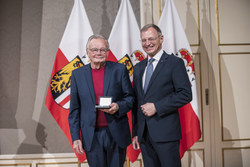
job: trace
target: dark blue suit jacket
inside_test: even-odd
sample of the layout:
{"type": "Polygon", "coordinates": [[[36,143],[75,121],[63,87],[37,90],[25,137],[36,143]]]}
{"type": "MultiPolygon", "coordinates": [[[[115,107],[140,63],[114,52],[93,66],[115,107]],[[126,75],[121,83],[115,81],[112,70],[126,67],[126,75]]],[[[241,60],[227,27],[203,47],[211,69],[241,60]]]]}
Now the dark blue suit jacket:
{"type": "MultiPolygon", "coordinates": [[[[82,136],[83,148],[88,151],[90,150],[94,134],[96,122],[96,109],[95,107],[96,103],[90,64],[77,69],[72,72],[71,81],[71,99],[70,104],[69,123],[72,141],[80,139],[82,136]]],[[[105,113],[105,115],[108,125],[110,131],[113,138],[120,147],[125,148],[131,143],[131,138],[127,116],[127,112],[132,108],[134,100],[132,86],[128,74],[128,72],[125,66],[121,64],[107,61],[105,67],[104,85],[103,96],[111,96],[113,102],[116,102],[119,106],[119,110],[113,115],[105,113]]]]}
{"type": "Polygon", "coordinates": [[[133,86],[135,97],[135,105],[133,111],[133,121],[134,127],[133,132],[133,136],[138,136],[139,143],[141,141],[144,130],[146,123],[150,135],[155,142],[161,142],[172,141],[181,139],[181,129],[179,116],[178,109],[192,100],[192,96],[191,87],[184,63],[182,59],[164,52],[155,69],[150,80],[148,88],[146,93],[144,94],[143,88],[143,84],[142,79],[144,71],[147,65],[148,59],[143,60],[134,67],[134,73],[133,86]],[[140,106],[148,102],[154,103],[157,112],[154,116],[150,117],[145,116],[142,112],[140,106]]]}

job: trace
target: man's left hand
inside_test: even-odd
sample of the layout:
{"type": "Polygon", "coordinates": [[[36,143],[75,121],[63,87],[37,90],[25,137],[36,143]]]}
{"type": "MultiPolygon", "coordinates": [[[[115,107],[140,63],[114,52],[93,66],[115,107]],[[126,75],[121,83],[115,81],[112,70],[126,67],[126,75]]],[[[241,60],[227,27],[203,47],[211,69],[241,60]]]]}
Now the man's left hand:
{"type": "Polygon", "coordinates": [[[142,105],[141,104],[141,109],[144,115],[149,117],[153,116],[156,112],[156,109],[154,103],[147,103],[142,105]]]}
{"type": "Polygon", "coordinates": [[[119,109],[119,107],[117,103],[112,103],[111,105],[110,103],[110,108],[108,109],[101,109],[102,111],[112,115],[116,113],[119,109]]]}

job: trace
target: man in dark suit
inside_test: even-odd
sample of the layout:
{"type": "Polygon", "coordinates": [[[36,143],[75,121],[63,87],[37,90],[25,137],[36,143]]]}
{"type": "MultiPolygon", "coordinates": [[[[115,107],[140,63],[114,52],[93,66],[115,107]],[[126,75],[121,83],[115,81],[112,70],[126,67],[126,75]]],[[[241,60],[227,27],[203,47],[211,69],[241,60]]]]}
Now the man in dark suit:
{"type": "Polygon", "coordinates": [[[163,36],[159,27],[153,24],[145,25],[141,30],[141,41],[143,49],[149,57],[137,64],[134,68],[133,81],[133,85],[135,97],[135,105],[133,111],[133,121],[134,125],[133,134],[133,140],[132,144],[134,149],[141,149],[144,165],[146,167],[177,167],[181,166],[181,162],[179,152],[179,141],[181,138],[181,129],[178,109],[188,103],[192,100],[191,86],[189,80],[183,60],[177,57],[172,54],[168,54],[162,50],[163,36]]]}
{"type": "Polygon", "coordinates": [[[109,47],[108,41],[103,37],[99,35],[94,35],[89,38],[86,48],[87,54],[90,59],[90,63],[73,71],[71,78],[71,94],[69,121],[70,130],[75,151],[79,154],[83,154],[85,149],[85,151],[88,162],[91,167],[122,167],[124,163],[126,155],[126,148],[131,142],[131,138],[127,116],[127,112],[132,109],[134,100],[132,88],[127,69],[124,65],[117,63],[106,61],[108,55],[109,47]],[[97,110],[96,106],[99,101],[99,97],[112,97],[112,102],[109,106],[109,109],[102,108],[97,110]]]}

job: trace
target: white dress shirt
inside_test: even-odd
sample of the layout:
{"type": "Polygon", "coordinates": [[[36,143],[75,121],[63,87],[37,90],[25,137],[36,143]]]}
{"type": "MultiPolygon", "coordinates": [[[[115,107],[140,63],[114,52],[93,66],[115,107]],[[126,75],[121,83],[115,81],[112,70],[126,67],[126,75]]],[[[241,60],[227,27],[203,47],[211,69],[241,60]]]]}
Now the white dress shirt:
{"type": "MultiPolygon", "coordinates": [[[[153,71],[154,71],[163,53],[163,52],[162,48],[153,58],[156,59],[152,62],[153,66],[153,71]]],[[[143,89],[144,89],[146,74],[147,69],[148,65],[147,65],[144,72],[142,80],[143,84],[143,89]]],[[[152,57],[148,56],[148,63],[146,64],[149,64],[149,62],[151,58],[152,57]]]]}

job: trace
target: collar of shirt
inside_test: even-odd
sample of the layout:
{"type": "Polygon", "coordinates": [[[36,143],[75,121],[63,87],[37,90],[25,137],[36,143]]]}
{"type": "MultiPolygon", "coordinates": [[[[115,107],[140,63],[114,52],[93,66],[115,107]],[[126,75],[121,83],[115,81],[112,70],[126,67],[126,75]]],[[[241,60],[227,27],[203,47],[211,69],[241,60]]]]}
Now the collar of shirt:
{"type": "MultiPolygon", "coordinates": [[[[152,58],[156,59],[152,62],[153,66],[153,69],[154,71],[163,53],[163,50],[162,49],[152,58]]],[[[145,79],[146,71],[147,67],[146,66],[143,76],[142,81],[143,85],[142,85],[144,89],[145,79]]],[[[151,58],[149,55],[148,58],[148,62],[149,62],[151,58]]]]}
{"type": "MultiPolygon", "coordinates": [[[[152,64],[153,64],[153,68],[154,70],[156,66],[161,58],[162,54],[163,54],[163,50],[161,49],[153,58],[155,59],[152,64]]],[[[148,57],[148,61],[149,63],[150,59],[152,59],[149,55],[148,57]]]]}

